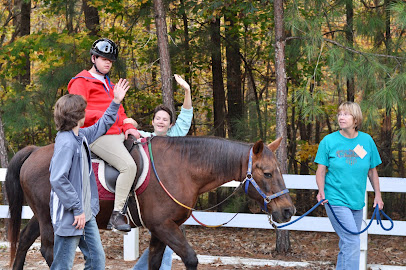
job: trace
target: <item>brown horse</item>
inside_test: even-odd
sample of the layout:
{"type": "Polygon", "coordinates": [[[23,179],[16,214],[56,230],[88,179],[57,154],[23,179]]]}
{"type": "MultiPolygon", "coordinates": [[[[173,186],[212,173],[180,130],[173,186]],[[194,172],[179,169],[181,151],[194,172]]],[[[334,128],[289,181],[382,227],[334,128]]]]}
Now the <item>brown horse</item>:
{"type": "MultiPolygon", "coordinates": [[[[249,161],[252,165],[252,175],[265,197],[267,211],[278,223],[289,221],[295,210],[290,197],[287,193],[273,199],[271,195],[286,189],[274,152],[280,144],[280,138],[268,146],[259,140],[254,145],[217,138],[205,137],[155,137],[150,143],[158,176],[167,189],[178,201],[190,207],[194,206],[199,195],[232,180],[242,181],[246,178],[249,161]]],[[[50,195],[49,166],[53,151],[53,144],[43,147],[29,146],[19,151],[10,162],[6,177],[6,188],[10,212],[9,237],[11,245],[11,264],[14,260],[13,269],[22,269],[27,251],[37,237],[41,235],[41,252],[49,266],[53,262],[53,230],[51,222],[49,206],[50,195]],[[20,233],[21,213],[24,197],[33,211],[34,216],[20,233]]],[[[178,227],[191,216],[191,210],[179,205],[167,195],[156,179],[155,175],[151,173],[150,183],[143,193],[138,196],[139,207],[144,224],[151,232],[149,269],[159,269],[165,246],[170,246],[182,259],[187,269],[197,269],[198,261],[196,254],[178,227]]],[[[113,207],[113,201],[100,201],[100,212],[97,217],[99,228],[105,229],[113,207]]],[[[250,183],[247,190],[248,195],[264,206],[264,199],[250,183]]],[[[137,203],[133,197],[129,202],[129,211],[133,217],[137,215],[137,203]]],[[[138,159],[132,150],[133,159],[138,159]]]]}

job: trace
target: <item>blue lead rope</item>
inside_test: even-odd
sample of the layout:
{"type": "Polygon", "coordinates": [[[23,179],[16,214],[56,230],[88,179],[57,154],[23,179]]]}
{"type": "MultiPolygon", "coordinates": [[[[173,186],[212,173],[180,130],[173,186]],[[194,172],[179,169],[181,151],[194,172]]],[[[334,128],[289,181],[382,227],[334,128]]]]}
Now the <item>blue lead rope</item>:
{"type": "MultiPolygon", "coordinates": [[[[371,225],[375,217],[377,221],[378,226],[379,225],[386,231],[392,230],[394,226],[394,223],[392,219],[381,210],[379,210],[379,206],[377,204],[376,206],[369,223],[366,228],[359,232],[353,232],[347,229],[338,219],[334,211],[329,203],[326,203],[333,214],[333,215],[341,227],[346,231],[351,234],[357,235],[362,233],[366,231],[371,225]],[[386,219],[390,221],[391,225],[389,228],[385,228],[382,222],[381,215],[383,215],[386,219]]],[[[305,213],[297,219],[286,224],[279,226],[275,226],[277,225],[273,226],[278,229],[283,228],[292,224],[298,221],[309,214],[310,213],[315,209],[323,202],[325,201],[325,199],[321,199],[318,203],[305,213]]]]}
{"type": "Polygon", "coordinates": [[[366,228],[365,228],[359,232],[354,232],[347,229],[338,219],[330,204],[328,202],[327,204],[328,206],[333,214],[333,215],[341,227],[346,231],[351,234],[356,235],[360,234],[366,231],[371,225],[375,217],[376,217],[377,223],[379,225],[386,231],[387,231],[391,230],[394,226],[393,220],[381,210],[379,210],[379,206],[377,204],[373,213],[370,221],[366,228]],[[383,225],[380,213],[388,220],[390,221],[391,225],[389,228],[385,228],[383,225]]]}
{"type": "Polygon", "coordinates": [[[324,200],[322,200],[320,201],[309,210],[301,216],[295,220],[292,221],[286,224],[280,226],[276,226],[277,229],[283,228],[292,224],[298,221],[309,214],[310,213],[318,207],[324,200]]]}

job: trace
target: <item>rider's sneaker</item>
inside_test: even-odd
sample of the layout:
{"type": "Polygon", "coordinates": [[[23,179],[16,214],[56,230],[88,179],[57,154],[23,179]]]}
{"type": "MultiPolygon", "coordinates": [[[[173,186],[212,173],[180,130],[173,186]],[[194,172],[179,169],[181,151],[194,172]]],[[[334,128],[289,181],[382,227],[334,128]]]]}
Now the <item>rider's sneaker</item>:
{"type": "Polygon", "coordinates": [[[126,222],[126,218],[125,215],[124,215],[118,211],[113,211],[113,212],[110,218],[109,222],[107,226],[107,229],[111,230],[112,229],[118,230],[123,232],[127,232],[131,231],[131,226],[126,222]]]}

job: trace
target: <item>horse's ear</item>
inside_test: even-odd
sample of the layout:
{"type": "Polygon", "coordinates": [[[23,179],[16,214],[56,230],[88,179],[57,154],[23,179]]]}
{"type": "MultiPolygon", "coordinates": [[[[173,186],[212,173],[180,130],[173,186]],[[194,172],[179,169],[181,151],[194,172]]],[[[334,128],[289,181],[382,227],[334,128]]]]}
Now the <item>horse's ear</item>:
{"type": "Polygon", "coordinates": [[[256,155],[260,154],[261,153],[262,153],[264,146],[263,142],[261,141],[263,140],[260,140],[256,142],[253,147],[253,153],[256,155]]]}
{"type": "Polygon", "coordinates": [[[274,152],[280,145],[281,142],[283,137],[280,137],[278,138],[274,141],[268,145],[268,148],[274,152]]]}

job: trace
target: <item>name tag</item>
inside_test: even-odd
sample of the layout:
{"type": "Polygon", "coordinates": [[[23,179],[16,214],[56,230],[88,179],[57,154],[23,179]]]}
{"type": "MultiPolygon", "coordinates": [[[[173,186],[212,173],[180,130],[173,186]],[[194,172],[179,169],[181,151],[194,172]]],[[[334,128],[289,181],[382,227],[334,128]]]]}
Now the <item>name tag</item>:
{"type": "Polygon", "coordinates": [[[367,153],[367,152],[363,147],[358,144],[353,150],[361,159],[363,159],[367,153]]]}

